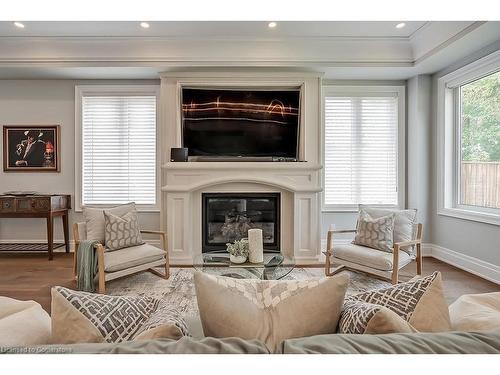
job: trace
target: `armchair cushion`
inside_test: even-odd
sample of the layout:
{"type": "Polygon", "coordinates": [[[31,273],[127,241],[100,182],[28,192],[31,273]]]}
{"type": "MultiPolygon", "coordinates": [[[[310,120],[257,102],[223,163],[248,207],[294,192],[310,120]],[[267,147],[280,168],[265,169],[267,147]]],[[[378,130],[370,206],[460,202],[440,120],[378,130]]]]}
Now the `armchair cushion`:
{"type": "MultiPolygon", "coordinates": [[[[105,228],[104,209],[98,208],[83,207],[83,216],[85,220],[86,226],[86,239],[93,240],[97,240],[104,244],[105,242],[105,228]]],[[[124,204],[112,208],[106,209],[107,212],[118,216],[122,216],[131,211],[135,209],[135,203],[130,203],[124,204]]]]}
{"type": "Polygon", "coordinates": [[[115,272],[156,261],[164,258],[166,254],[165,251],[147,243],[141,245],[129,247],[114,251],[105,251],[104,256],[105,272],[115,272]]]}
{"type": "MultiPolygon", "coordinates": [[[[387,252],[353,244],[348,244],[344,245],[339,245],[334,247],[333,252],[334,257],[367,267],[383,271],[392,271],[393,267],[393,254],[387,252]]],[[[399,268],[402,268],[412,260],[411,256],[405,252],[400,251],[399,256],[399,268]]]]}
{"type": "MultiPolygon", "coordinates": [[[[395,209],[390,209],[371,207],[364,205],[359,205],[360,213],[364,212],[374,219],[393,214],[395,214],[393,237],[394,243],[410,241],[415,239],[415,226],[417,215],[417,209],[407,209],[403,210],[395,209]]],[[[401,249],[411,254],[413,246],[401,248],[401,249]]]]}

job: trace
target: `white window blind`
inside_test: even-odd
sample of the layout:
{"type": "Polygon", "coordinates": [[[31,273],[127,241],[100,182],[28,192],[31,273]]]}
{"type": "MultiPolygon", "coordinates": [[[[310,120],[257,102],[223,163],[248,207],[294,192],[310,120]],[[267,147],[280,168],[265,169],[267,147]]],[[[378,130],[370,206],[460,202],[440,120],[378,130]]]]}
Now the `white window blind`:
{"type": "Polygon", "coordinates": [[[397,94],[382,93],[365,96],[359,96],[351,94],[342,96],[330,95],[325,96],[325,183],[324,202],[325,206],[353,206],[359,204],[388,205],[398,205],[398,101],[397,94]]]}
{"type": "Polygon", "coordinates": [[[129,202],[144,205],[156,205],[156,96],[150,95],[137,96],[113,95],[101,96],[82,96],[82,201],[82,205],[103,204],[117,204],[129,202]]]}

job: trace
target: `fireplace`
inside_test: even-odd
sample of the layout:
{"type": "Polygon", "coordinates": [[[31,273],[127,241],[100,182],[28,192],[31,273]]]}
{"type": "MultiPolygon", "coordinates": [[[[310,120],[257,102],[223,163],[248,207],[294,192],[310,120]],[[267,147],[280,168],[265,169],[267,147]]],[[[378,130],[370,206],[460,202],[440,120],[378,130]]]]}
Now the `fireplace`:
{"type": "Polygon", "coordinates": [[[247,237],[247,229],[258,228],[263,230],[264,251],[275,252],[280,252],[280,193],[202,193],[202,251],[225,251],[227,243],[247,237]]]}

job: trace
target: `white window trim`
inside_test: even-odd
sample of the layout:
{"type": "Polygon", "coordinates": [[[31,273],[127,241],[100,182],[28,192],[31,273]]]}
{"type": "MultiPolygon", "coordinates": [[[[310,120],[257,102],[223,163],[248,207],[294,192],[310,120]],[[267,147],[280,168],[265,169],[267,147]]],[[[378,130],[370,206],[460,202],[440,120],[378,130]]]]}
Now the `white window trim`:
{"type": "MultiPolygon", "coordinates": [[[[152,95],[156,96],[157,108],[156,114],[157,128],[156,126],[157,140],[160,131],[159,114],[159,109],[160,85],[80,85],[75,87],[75,184],[75,212],[82,212],[82,144],[82,100],[83,96],[116,95],[122,94],[125,95],[152,95]]],[[[160,192],[160,142],[156,141],[156,204],[152,205],[137,205],[138,212],[159,212],[161,195],[160,192]]],[[[88,207],[108,208],[116,205],[85,205],[88,207]]]]}
{"type": "Polygon", "coordinates": [[[457,154],[460,150],[459,125],[460,114],[459,101],[456,93],[457,87],[496,72],[500,70],[500,50],[439,78],[437,82],[438,95],[437,100],[437,125],[438,129],[437,140],[437,214],[462,219],[497,225],[500,225],[500,210],[458,204],[458,186],[459,166],[457,154]]]}
{"type": "MultiPolygon", "coordinates": [[[[405,112],[406,110],[405,97],[406,86],[394,85],[396,86],[361,86],[323,85],[321,98],[322,102],[321,107],[322,111],[321,116],[321,159],[324,163],[325,151],[325,97],[335,95],[369,94],[374,95],[378,93],[393,93],[397,94],[398,100],[398,136],[397,159],[398,201],[398,205],[378,205],[375,207],[386,208],[403,208],[405,204],[406,179],[405,175],[406,155],[406,142],[405,135],[406,123],[405,112]]],[[[325,171],[323,167],[322,172],[322,182],[323,190],[321,196],[321,200],[322,212],[356,212],[360,209],[358,205],[325,205],[325,171]]]]}

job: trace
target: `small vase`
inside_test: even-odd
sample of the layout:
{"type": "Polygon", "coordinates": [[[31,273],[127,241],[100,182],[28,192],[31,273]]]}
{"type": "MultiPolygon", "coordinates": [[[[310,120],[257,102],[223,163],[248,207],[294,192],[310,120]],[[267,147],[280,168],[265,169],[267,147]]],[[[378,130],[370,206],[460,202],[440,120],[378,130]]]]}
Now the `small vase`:
{"type": "Polygon", "coordinates": [[[240,264],[245,263],[247,259],[247,257],[245,256],[234,256],[230,254],[230,259],[231,263],[240,264]]]}

